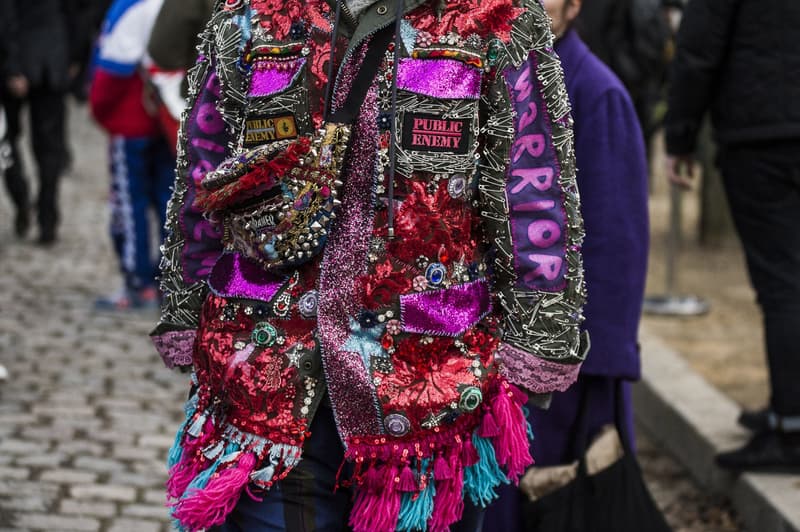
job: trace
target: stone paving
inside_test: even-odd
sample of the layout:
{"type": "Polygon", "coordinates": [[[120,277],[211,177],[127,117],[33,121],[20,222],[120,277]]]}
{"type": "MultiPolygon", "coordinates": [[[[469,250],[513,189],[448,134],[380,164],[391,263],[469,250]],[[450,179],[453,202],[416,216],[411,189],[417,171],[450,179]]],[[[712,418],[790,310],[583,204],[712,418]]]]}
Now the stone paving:
{"type": "MultiPolygon", "coordinates": [[[[171,530],[164,504],[165,456],[181,418],[181,404],[187,390],[187,376],[165,370],[145,335],[154,323],[155,315],[94,313],[91,309],[93,299],[120,286],[107,231],[105,138],[89,123],[84,109],[72,109],[71,138],[75,160],[72,172],[64,178],[61,193],[63,220],[59,243],[48,250],[13,238],[10,227],[11,209],[5,196],[0,199],[0,360],[10,371],[10,379],[0,385],[0,531],[15,530],[154,532],[171,530]]],[[[696,491],[680,468],[654,448],[642,454],[649,481],[677,531],[738,530],[725,510],[696,491]],[[703,516],[706,506],[724,518],[712,520],[703,516]]]]}

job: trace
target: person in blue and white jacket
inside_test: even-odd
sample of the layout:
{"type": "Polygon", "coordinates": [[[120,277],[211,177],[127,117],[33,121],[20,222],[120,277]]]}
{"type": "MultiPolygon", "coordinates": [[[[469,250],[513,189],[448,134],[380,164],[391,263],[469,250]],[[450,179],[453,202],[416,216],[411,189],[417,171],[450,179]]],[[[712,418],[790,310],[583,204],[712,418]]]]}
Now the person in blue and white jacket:
{"type": "Polygon", "coordinates": [[[96,307],[115,310],[155,307],[158,299],[155,283],[157,261],[150,234],[149,211],[154,208],[163,223],[173,177],[175,161],[159,125],[153,105],[148,100],[149,96],[144,74],[148,62],[146,47],[154,23],[163,0],[115,0],[107,12],[97,50],[90,96],[92,115],[110,135],[111,204],[111,234],[125,281],[123,292],[97,300],[96,307]]]}

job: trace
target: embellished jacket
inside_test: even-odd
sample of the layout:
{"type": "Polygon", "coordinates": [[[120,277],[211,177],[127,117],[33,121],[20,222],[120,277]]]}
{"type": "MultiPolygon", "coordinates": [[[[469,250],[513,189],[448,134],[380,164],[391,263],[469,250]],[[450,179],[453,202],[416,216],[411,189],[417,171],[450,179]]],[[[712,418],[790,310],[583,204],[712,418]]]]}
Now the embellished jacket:
{"type": "Polygon", "coordinates": [[[357,493],[350,523],[355,530],[444,530],[460,517],[463,493],[482,506],[493,499],[495,485],[516,478],[530,462],[521,388],[537,394],[565,389],[575,379],[586,350],[579,333],[584,293],[580,248],[583,233],[576,185],[569,106],[547,16],[538,1],[519,0],[433,2],[406,0],[396,34],[361,105],[343,163],[337,215],[325,237],[324,251],[302,265],[276,273],[232,248],[227,227],[203,216],[196,205],[202,179],[226,159],[254,147],[312,134],[322,126],[327,93],[334,109],[342,105],[374,34],[397,21],[395,0],[377,1],[356,19],[346,9],[319,1],[227,0],[203,32],[199,61],[190,74],[190,107],[183,118],[176,184],[169,208],[162,272],[163,310],[152,338],[168,366],[193,366],[196,392],[186,407],[187,416],[170,454],[169,492],[177,521],[190,531],[221,523],[248,484],[268,490],[298,463],[311,420],[324,395],[330,398],[347,459],[355,465],[349,483],[357,493]]]}

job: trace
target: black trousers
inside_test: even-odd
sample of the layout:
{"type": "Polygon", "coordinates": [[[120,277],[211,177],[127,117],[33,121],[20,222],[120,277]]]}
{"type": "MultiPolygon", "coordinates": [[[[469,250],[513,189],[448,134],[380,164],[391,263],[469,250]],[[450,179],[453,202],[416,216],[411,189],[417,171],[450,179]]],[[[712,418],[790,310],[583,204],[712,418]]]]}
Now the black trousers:
{"type": "MultiPolygon", "coordinates": [[[[775,143],[724,147],[720,151],[719,164],[735,224],[744,248],[750,278],[762,310],[771,387],[771,407],[778,414],[784,416],[800,416],[800,299],[800,139],[775,143]]],[[[758,326],[754,316],[752,327],[758,326]]]]}
{"type": "Polygon", "coordinates": [[[7,189],[12,201],[17,209],[30,208],[29,189],[22,165],[19,146],[20,122],[22,108],[27,103],[30,111],[30,128],[32,149],[38,170],[39,188],[36,204],[38,224],[43,233],[54,233],[59,217],[57,201],[59,179],[66,161],[65,124],[65,99],[63,91],[42,87],[32,87],[26,99],[20,99],[13,97],[7,93],[3,93],[3,102],[7,115],[9,140],[12,146],[13,166],[6,171],[5,180],[7,189]]]}

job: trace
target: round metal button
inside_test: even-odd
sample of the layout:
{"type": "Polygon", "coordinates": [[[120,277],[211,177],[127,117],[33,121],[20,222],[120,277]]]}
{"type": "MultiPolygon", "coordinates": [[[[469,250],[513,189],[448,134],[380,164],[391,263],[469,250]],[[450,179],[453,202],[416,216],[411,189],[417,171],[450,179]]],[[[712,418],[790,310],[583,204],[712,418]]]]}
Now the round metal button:
{"type": "Polygon", "coordinates": [[[387,5],[379,5],[376,10],[377,14],[381,15],[385,15],[388,11],[388,8],[385,6],[387,5]]]}

